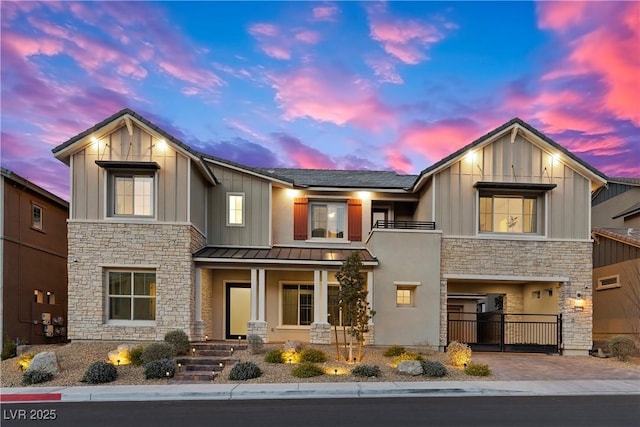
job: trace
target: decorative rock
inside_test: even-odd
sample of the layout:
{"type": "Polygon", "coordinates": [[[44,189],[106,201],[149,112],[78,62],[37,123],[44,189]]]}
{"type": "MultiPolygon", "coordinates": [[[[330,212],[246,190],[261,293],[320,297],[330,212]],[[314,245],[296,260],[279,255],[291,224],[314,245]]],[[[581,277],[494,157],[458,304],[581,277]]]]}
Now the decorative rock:
{"type": "Polygon", "coordinates": [[[27,372],[39,370],[45,371],[55,375],[59,373],[58,362],[55,353],[51,352],[42,352],[35,355],[30,364],[27,372]]]}
{"type": "Polygon", "coordinates": [[[420,361],[408,360],[410,361],[403,361],[398,364],[397,369],[399,373],[409,375],[415,376],[423,374],[423,369],[420,361]]]}
{"type": "Polygon", "coordinates": [[[301,350],[302,346],[300,342],[295,340],[288,340],[284,345],[284,351],[288,352],[295,353],[299,352],[301,350]]]}

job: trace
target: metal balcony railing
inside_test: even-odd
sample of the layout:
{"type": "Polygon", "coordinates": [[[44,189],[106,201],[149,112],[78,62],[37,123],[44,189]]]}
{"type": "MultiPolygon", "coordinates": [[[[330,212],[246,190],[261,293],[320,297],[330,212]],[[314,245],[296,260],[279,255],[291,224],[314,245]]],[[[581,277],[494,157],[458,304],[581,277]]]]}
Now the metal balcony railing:
{"type": "Polygon", "coordinates": [[[435,230],[435,222],[431,221],[414,221],[396,220],[392,221],[386,220],[377,220],[372,228],[383,229],[402,229],[425,230],[435,230]]]}

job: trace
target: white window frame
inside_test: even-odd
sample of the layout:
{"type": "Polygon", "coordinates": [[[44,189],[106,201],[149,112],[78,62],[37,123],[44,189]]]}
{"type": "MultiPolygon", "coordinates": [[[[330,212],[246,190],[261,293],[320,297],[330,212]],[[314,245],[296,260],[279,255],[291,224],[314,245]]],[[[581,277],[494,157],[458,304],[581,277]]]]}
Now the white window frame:
{"type": "Polygon", "coordinates": [[[303,281],[289,281],[280,283],[279,308],[279,328],[298,329],[309,329],[311,324],[315,321],[314,315],[315,295],[315,286],[313,282],[303,281]],[[297,303],[297,324],[284,324],[284,290],[285,286],[293,286],[291,285],[298,286],[297,303]],[[300,286],[309,286],[313,289],[304,289],[305,293],[310,291],[312,297],[310,314],[312,321],[307,325],[300,325],[300,286]]]}
{"type": "Polygon", "coordinates": [[[227,192],[226,197],[226,225],[232,227],[245,227],[246,203],[246,198],[244,192],[227,192]],[[232,205],[231,200],[235,197],[240,197],[241,203],[241,222],[239,223],[232,221],[233,217],[231,209],[232,209],[232,205]]]}
{"type": "MultiPolygon", "coordinates": [[[[310,200],[309,203],[308,220],[309,224],[308,228],[309,232],[309,239],[315,241],[322,240],[320,241],[341,242],[346,242],[348,238],[348,206],[346,201],[326,200],[310,200]],[[329,234],[328,224],[323,236],[314,236],[313,220],[314,218],[314,206],[326,206],[328,211],[330,206],[338,206],[342,208],[343,215],[342,222],[342,237],[330,237],[329,234]]],[[[329,219],[327,218],[326,222],[329,223],[329,219]]]]}
{"type": "Polygon", "coordinates": [[[105,270],[104,276],[105,288],[105,310],[104,315],[106,324],[114,325],[135,326],[155,326],[158,314],[157,299],[157,270],[144,269],[110,268],[105,270]],[[135,279],[133,275],[137,273],[154,273],[156,286],[155,294],[151,296],[147,296],[135,295],[135,279]],[[109,273],[127,273],[131,274],[131,289],[129,295],[110,294],[109,273]],[[129,298],[131,302],[131,319],[110,319],[110,313],[111,309],[110,304],[111,297],[125,298],[129,298]],[[154,320],[134,320],[135,313],[134,306],[134,299],[153,299],[155,304],[155,309],[154,320]]]}
{"type": "Polygon", "coordinates": [[[611,275],[598,278],[597,285],[597,290],[605,290],[609,289],[620,288],[621,286],[619,273],[615,275],[611,275]],[[612,279],[616,279],[614,283],[611,283],[603,284],[604,281],[608,281],[612,279]]]}
{"type": "Polygon", "coordinates": [[[422,282],[394,282],[395,289],[394,294],[395,304],[397,308],[415,308],[417,304],[417,292],[418,286],[420,286],[422,282]],[[402,303],[398,302],[399,295],[399,291],[409,291],[409,303],[402,303]]]}
{"type": "Polygon", "coordinates": [[[31,227],[36,230],[41,231],[45,230],[44,229],[44,208],[40,205],[36,203],[32,202],[31,205],[32,205],[31,214],[31,227]],[[35,218],[35,214],[38,209],[39,213],[39,223],[36,223],[35,218]]]}
{"type": "Polygon", "coordinates": [[[157,171],[123,170],[113,169],[115,170],[107,170],[107,196],[108,194],[107,215],[108,218],[123,219],[155,219],[157,208],[157,171]],[[117,196],[116,189],[116,178],[132,178],[134,182],[134,190],[135,188],[135,177],[144,178],[151,178],[151,185],[150,214],[148,215],[135,214],[135,193],[133,196],[132,205],[134,213],[130,214],[121,214],[116,212],[116,200],[117,196]]]}

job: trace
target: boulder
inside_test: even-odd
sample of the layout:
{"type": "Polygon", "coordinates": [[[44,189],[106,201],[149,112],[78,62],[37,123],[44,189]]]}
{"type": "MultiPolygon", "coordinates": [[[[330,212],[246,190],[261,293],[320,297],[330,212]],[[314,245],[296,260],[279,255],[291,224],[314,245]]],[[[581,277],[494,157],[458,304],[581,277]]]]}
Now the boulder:
{"type": "Polygon", "coordinates": [[[297,353],[301,350],[302,346],[300,342],[295,340],[288,340],[284,345],[284,351],[287,352],[293,353],[297,353]]]}
{"type": "Polygon", "coordinates": [[[410,361],[403,361],[398,364],[397,368],[398,372],[402,374],[415,376],[423,374],[423,369],[420,361],[408,360],[410,361]]]}
{"type": "Polygon", "coordinates": [[[45,371],[55,375],[59,373],[58,361],[55,353],[51,352],[42,352],[35,355],[30,364],[27,372],[39,370],[45,371]]]}

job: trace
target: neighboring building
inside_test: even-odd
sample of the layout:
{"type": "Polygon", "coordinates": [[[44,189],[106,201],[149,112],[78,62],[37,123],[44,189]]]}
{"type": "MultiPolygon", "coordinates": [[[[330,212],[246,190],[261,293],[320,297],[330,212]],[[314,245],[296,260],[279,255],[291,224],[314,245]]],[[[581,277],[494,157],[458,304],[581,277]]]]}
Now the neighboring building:
{"type": "Polygon", "coordinates": [[[0,247],[2,266],[0,289],[2,311],[0,317],[2,342],[21,340],[34,344],[56,343],[66,340],[67,308],[67,233],[68,203],[24,178],[2,167],[0,189],[0,233],[2,240],[0,247]]]}
{"type": "Polygon", "coordinates": [[[592,220],[594,244],[593,255],[593,290],[593,340],[600,343],[615,335],[633,335],[640,343],[640,178],[610,178],[607,185],[595,193],[592,202],[592,220]]]}
{"type": "Polygon", "coordinates": [[[71,208],[69,224],[69,335],[72,340],[105,339],[160,340],[169,329],[183,329],[193,339],[238,339],[254,333],[271,342],[294,339],[316,343],[331,343],[334,324],[341,324],[335,275],[347,255],[360,252],[372,307],[376,312],[367,341],[377,344],[428,345],[442,350],[452,338],[509,349],[529,345],[557,345],[566,354],[586,354],[591,347],[591,274],[590,200],[592,192],[604,185],[606,177],[521,120],[515,118],[415,176],[385,171],[357,171],[251,168],[197,152],[128,108],[110,117],[52,150],[56,157],[71,167],[71,208]],[[491,329],[490,316],[499,319],[501,331],[491,329]],[[546,332],[522,328],[530,323],[546,332]]]}

